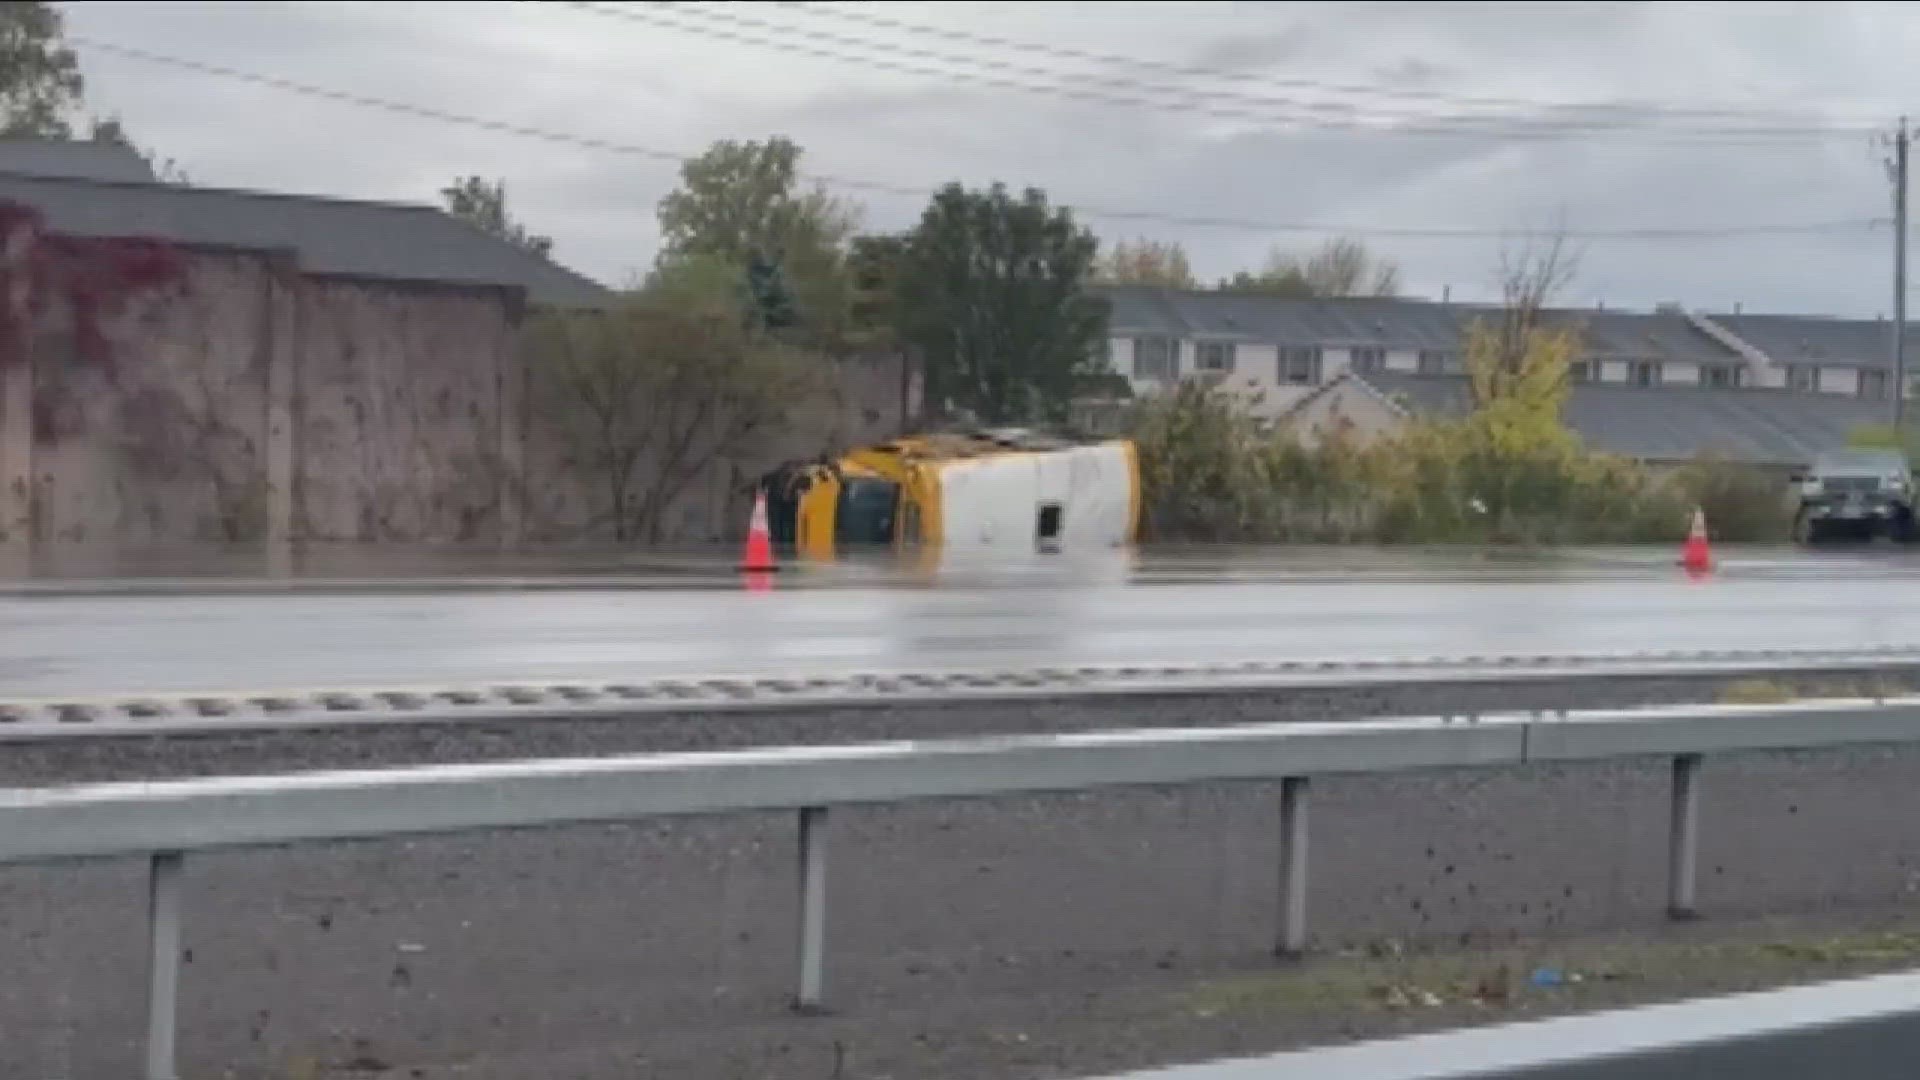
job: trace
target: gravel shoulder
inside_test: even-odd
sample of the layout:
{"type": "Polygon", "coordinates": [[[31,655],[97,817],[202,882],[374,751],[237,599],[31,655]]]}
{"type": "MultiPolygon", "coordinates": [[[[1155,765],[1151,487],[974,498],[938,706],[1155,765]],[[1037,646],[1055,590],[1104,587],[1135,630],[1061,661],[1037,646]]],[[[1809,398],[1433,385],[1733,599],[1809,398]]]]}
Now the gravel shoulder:
{"type": "Polygon", "coordinates": [[[1107,728],[1208,726],[1241,723],[1359,719],[1372,717],[1621,708],[1688,703],[1766,703],[1796,696],[1896,696],[1920,686],[1920,667],[1736,676],[1681,676],[1639,679],[1592,677],[1470,684],[1412,683],[1333,689],[1285,689],[1217,695],[1154,694],[990,703],[930,703],[705,713],[694,711],[586,718],[562,714],[502,721],[372,724],[284,731],[78,737],[71,740],[0,743],[0,784],[10,786],[336,769],[376,768],[415,764],[720,749],[768,745],[808,745],[1082,731],[1107,728]]]}

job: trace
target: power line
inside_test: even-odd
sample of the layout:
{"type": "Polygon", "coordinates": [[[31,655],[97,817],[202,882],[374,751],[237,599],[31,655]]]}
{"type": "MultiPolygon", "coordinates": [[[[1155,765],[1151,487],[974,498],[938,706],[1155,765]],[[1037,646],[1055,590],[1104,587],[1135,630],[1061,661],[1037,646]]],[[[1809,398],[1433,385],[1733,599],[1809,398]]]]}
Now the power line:
{"type": "MultiPolygon", "coordinates": [[[[69,35],[73,44],[128,59],[233,80],[290,93],[430,121],[597,151],[635,156],[679,165],[695,155],[601,137],[564,132],[347,91],[91,38],[69,35]]],[[[1072,203],[1075,213],[1093,219],[1269,234],[1308,234],[1401,239],[1497,239],[1515,236],[1524,230],[1463,227],[1392,227],[1293,222],[1190,215],[1072,203]]],[[[1754,236],[1812,235],[1863,232],[1885,223],[1885,219],[1869,218],[1809,222],[1603,228],[1555,230],[1566,238],[1593,241],[1715,240],[1754,236]]],[[[927,199],[935,188],[808,172],[802,179],[844,189],[927,199]]]]}
{"type": "MultiPolygon", "coordinates": [[[[1456,105],[1535,109],[1550,113],[1617,113],[1715,119],[1768,119],[1828,123],[1834,118],[1790,110],[1727,106],[1690,106],[1635,102],[1543,103],[1533,99],[1449,94],[1424,89],[1337,83],[1240,71],[1221,71],[1136,56],[1125,56],[977,33],[860,11],[849,11],[823,3],[798,0],[764,0],[768,4],[813,18],[826,18],[960,43],[1103,65],[1152,70],[1182,77],[1252,83],[1270,87],[1344,93],[1456,105]]],[[[1872,124],[1876,121],[1860,118],[1859,123],[1872,124]]]]}
{"type": "Polygon", "coordinates": [[[1124,79],[1100,79],[1097,84],[1135,89],[1134,95],[1057,82],[1037,83],[973,71],[944,69],[893,58],[906,55],[935,63],[967,65],[1055,80],[1070,77],[1062,72],[1023,66],[989,58],[961,57],[879,41],[821,32],[733,13],[660,2],[616,7],[587,0],[563,0],[571,6],[595,15],[875,69],[932,77],[1066,99],[1241,121],[1338,131],[1366,131],[1407,135],[1443,135],[1525,140],[1559,140],[1577,137],[1631,135],[1655,141],[1682,140],[1679,145],[1776,145],[1782,141],[1866,136],[1874,130],[1864,126],[1643,126],[1620,119],[1391,112],[1344,103],[1306,102],[1238,94],[1232,96],[1253,105],[1212,104],[1223,95],[1124,79]],[[830,42],[833,48],[806,44],[794,37],[830,42]]]}
{"type": "Polygon", "coordinates": [[[273,89],[381,111],[533,139],[650,158],[677,164],[685,160],[684,155],[645,146],[597,137],[565,133],[326,87],[77,35],[68,34],[68,42],[127,59],[236,80],[273,89]]]}
{"type": "MultiPolygon", "coordinates": [[[[1186,100],[1131,96],[1055,83],[1039,85],[976,72],[947,70],[891,59],[895,54],[916,55],[939,63],[976,65],[1058,79],[1062,73],[970,57],[956,57],[875,41],[811,31],[740,15],[655,2],[646,11],[576,0],[564,0],[572,6],[594,14],[705,36],[884,70],[977,83],[993,87],[1099,103],[1149,108],[1184,114],[1345,131],[1383,131],[1379,125],[1364,123],[1365,119],[1396,122],[1391,133],[1544,139],[1626,132],[1685,139],[1695,144],[1729,145],[1731,139],[1772,144],[1782,138],[1857,136],[1869,133],[1867,128],[1805,127],[1762,128],[1751,127],[1632,129],[1617,123],[1530,118],[1365,112],[1349,105],[1314,103],[1304,106],[1310,111],[1340,110],[1345,120],[1296,115],[1303,103],[1270,98],[1253,98],[1259,106],[1295,110],[1294,115],[1209,105],[1200,94],[1181,88],[1145,86],[1148,91],[1170,91],[1186,100]],[[860,48],[883,50],[886,55],[859,54],[792,41],[794,35],[860,48]],[[728,29],[728,25],[759,27],[781,36],[775,37],[728,29]],[[1489,129],[1488,124],[1505,124],[1506,130],[1489,129]]],[[[1124,87],[1126,80],[1108,80],[1124,87]]]]}

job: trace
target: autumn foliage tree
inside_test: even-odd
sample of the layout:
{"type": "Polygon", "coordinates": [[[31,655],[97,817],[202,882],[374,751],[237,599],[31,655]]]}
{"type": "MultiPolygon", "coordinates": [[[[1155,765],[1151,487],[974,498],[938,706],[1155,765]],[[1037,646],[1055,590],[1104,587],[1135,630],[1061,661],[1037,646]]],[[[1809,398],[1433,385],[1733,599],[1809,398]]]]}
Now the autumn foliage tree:
{"type": "Polygon", "coordinates": [[[1547,304],[1569,278],[1573,268],[1559,240],[1507,253],[1502,260],[1503,304],[1497,314],[1469,321],[1462,343],[1472,409],[1463,417],[1419,425],[1402,435],[1395,487],[1401,494],[1388,516],[1411,532],[1432,532],[1490,539],[1554,539],[1627,512],[1626,504],[1648,487],[1644,475],[1623,461],[1587,452],[1562,419],[1571,365],[1581,349],[1578,327],[1549,320],[1547,304]]]}
{"type": "Polygon", "coordinates": [[[1296,299],[1344,297],[1392,297],[1399,292],[1399,271],[1396,263],[1378,256],[1357,240],[1337,237],[1305,256],[1278,248],[1271,250],[1262,268],[1256,272],[1239,272],[1220,284],[1220,290],[1296,299]]]}
{"type": "Polygon", "coordinates": [[[1164,243],[1141,238],[1133,241],[1117,241],[1103,253],[1096,265],[1095,279],[1104,284],[1156,286],[1177,289],[1192,289],[1198,286],[1183,246],[1176,242],[1164,243]]]}

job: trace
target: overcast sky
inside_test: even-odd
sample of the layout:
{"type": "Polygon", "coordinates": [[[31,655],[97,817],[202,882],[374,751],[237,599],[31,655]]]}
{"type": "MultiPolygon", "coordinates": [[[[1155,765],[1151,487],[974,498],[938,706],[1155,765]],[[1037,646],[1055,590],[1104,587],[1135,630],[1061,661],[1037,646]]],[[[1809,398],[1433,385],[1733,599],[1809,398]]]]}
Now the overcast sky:
{"type": "Polygon", "coordinates": [[[1920,100],[1920,6],[1861,3],[892,3],[600,4],[623,18],[564,3],[67,3],[94,112],[119,115],[139,141],[178,161],[197,184],[427,203],[457,173],[504,178],[516,216],[555,239],[559,260],[612,285],[631,279],[653,260],[655,202],[675,183],[675,161],[718,139],[789,135],[803,146],[812,173],[856,182],[870,228],[907,227],[940,182],[1032,184],[1078,209],[1102,236],[1181,240],[1206,278],[1258,263],[1273,243],[1309,248],[1328,232],[1275,230],[1285,224],[1352,230],[1465,230],[1482,236],[1368,236],[1370,245],[1400,260],[1409,292],[1481,299],[1492,292],[1500,252],[1524,232],[1827,225],[1819,232],[1577,240],[1582,262],[1569,301],[1879,315],[1889,310],[1890,192],[1875,134],[1920,100]],[[116,55],[113,45],[629,148],[601,149],[396,114],[116,55]],[[1211,219],[1186,222],[1103,216],[1111,213],[1211,219]]]}

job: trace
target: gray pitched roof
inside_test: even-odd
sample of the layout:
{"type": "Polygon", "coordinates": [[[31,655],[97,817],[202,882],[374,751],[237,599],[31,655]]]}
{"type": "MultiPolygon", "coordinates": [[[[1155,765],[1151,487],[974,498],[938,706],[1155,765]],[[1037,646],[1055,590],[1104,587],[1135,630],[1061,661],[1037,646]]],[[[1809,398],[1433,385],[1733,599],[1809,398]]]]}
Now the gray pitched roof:
{"type": "MultiPolygon", "coordinates": [[[[1886,369],[1891,369],[1891,320],[1844,319],[1810,316],[1751,314],[1709,316],[1715,321],[1781,363],[1849,364],[1886,369]]],[[[1910,362],[1920,344],[1920,324],[1909,321],[1907,334],[1910,362]]]]}
{"type": "Polygon", "coordinates": [[[1460,307],[1416,301],[1371,298],[1296,300],[1237,293],[1179,290],[1137,286],[1113,286],[1102,289],[1112,303],[1109,324],[1117,334],[1159,334],[1332,345],[1348,344],[1447,350],[1457,348],[1460,329],[1460,307]]]}
{"type": "Polygon", "coordinates": [[[87,179],[126,183],[157,182],[157,178],[149,163],[130,147],[111,143],[21,138],[0,138],[0,172],[34,176],[87,179]]]}
{"type": "MultiPolygon", "coordinates": [[[[1593,449],[1649,460],[1674,461],[1709,452],[1756,464],[1804,465],[1820,451],[1843,447],[1855,427],[1887,421],[1888,403],[1843,396],[1764,389],[1713,389],[1690,387],[1639,388],[1585,384],[1572,388],[1564,411],[1565,422],[1593,449]]],[[[1364,380],[1419,415],[1461,415],[1470,407],[1469,390],[1466,378],[1417,376],[1398,373],[1368,373],[1364,380]]]]}
{"type": "Polygon", "coordinates": [[[295,252],[304,270],[321,275],[482,286],[523,287],[534,302],[574,307],[601,307],[611,295],[603,286],[428,206],[367,202],[150,183],[119,182],[0,173],[0,199],[38,208],[51,230],[72,235],[157,238],[184,245],[295,252]]]}
{"type": "Polygon", "coordinates": [[[1555,320],[1567,320],[1579,328],[1585,351],[1593,357],[1710,363],[1739,362],[1741,358],[1698,328],[1683,314],[1568,310],[1552,313],[1555,320]]]}
{"type": "Polygon", "coordinates": [[[1174,291],[1155,287],[1133,286],[1102,286],[1094,290],[1109,298],[1109,325],[1117,330],[1137,330],[1141,332],[1184,335],[1190,331],[1171,301],[1171,297],[1177,295],[1174,291]]]}
{"type": "MultiPolygon", "coordinates": [[[[1390,298],[1291,299],[1254,295],[1130,286],[1107,287],[1113,305],[1109,323],[1114,334],[1161,334],[1184,337],[1222,337],[1283,343],[1335,346],[1369,345],[1400,349],[1450,351],[1459,349],[1465,330],[1475,318],[1499,318],[1496,306],[1390,298]]],[[[1548,313],[1548,320],[1579,327],[1587,355],[1604,358],[1629,358],[1700,363],[1737,362],[1741,358],[1700,330],[1683,314],[1558,309],[1548,313]]]]}

